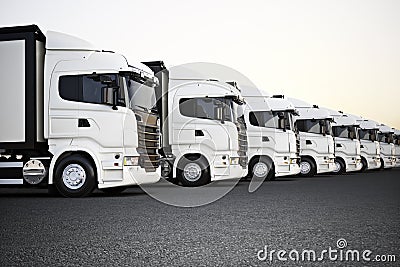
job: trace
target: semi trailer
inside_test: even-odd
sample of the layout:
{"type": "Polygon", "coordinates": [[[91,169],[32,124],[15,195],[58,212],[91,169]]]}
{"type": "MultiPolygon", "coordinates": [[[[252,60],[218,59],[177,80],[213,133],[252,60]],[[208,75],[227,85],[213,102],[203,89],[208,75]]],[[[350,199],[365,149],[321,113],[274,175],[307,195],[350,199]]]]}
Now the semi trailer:
{"type": "Polygon", "coordinates": [[[335,149],[332,128],[332,123],[333,119],[327,111],[319,108],[319,107],[297,99],[291,98],[287,98],[294,106],[300,115],[295,117],[296,128],[298,129],[300,138],[300,155],[301,161],[300,165],[301,169],[301,176],[310,177],[314,176],[316,174],[333,172],[336,168],[335,161],[335,149]]]}
{"type": "Polygon", "coordinates": [[[396,162],[396,166],[397,168],[400,167],[400,130],[394,129],[394,138],[395,152],[396,162]]]}
{"type": "Polygon", "coordinates": [[[243,116],[243,106],[244,102],[240,89],[235,82],[223,82],[216,80],[208,79],[185,78],[179,77],[180,73],[169,72],[165,65],[158,62],[143,62],[152,69],[158,78],[161,95],[157,97],[161,118],[160,126],[162,138],[160,153],[161,158],[162,176],[172,182],[186,186],[201,186],[213,181],[228,179],[239,179],[247,174],[247,139],[246,126],[243,116]],[[168,94],[167,98],[162,96],[168,94]]]}
{"type": "Polygon", "coordinates": [[[379,129],[378,133],[381,153],[381,169],[390,169],[395,167],[396,165],[395,148],[394,139],[394,135],[395,131],[390,127],[386,125],[382,124],[378,124],[379,129]]]}
{"type": "Polygon", "coordinates": [[[248,177],[261,179],[272,180],[277,177],[295,175],[299,174],[300,170],[299,163],[299,141],[295,129],[293,116],[295,112],[295,107],[281,96],[275,96],[271,97],[251,88],[246,88],[243,93],[246,103],[244,115],[247,127],[249,147],[248,156],[249,154],[248,177]]]}
{"type": "Polygon", "coordinates": [[[348,116],[356,120],[356,124],[359,128],[358,130],[360,143],[361,153],[361,160],[362,166],[361,171],[377,169],[381,168],[381,160],[380,153],[381,155],[380,146],[378,140],[378,132],[379,128],[375,122],[362,118],[362,117],[350,114],[345,114],[348,116]]]}
{"type": "Polygon", "coordinates": [[[48,31],[46,37],[36,25],[0,28],[0,63],[1,69],[0,126],[0,181],[0,185],[37,186],[47,186],[51,189],[57,189],[64,197],[80,197],[88,195],[96,188],[109,192],[122,191],[126,186],[158,182],[160,176],[157,149],[159,145],[158,112],[152,108],[155,103],[155,91],[157,80],[150,68],[142,64],[129,65],[124,55],[98,49],[86,41],[69,35],[48,31]]]}
{"type": "Polygon", "coordinates": [[[347,172],[354,172],[362,170],[361,155],[361,144],[358,135],[358,126],[355,119],[347,116],[342,112],[332,110],[328,109],[324,109],[329,112],[330,116],[332,116],[334,121],[332,124],[332,128],[335,144],[335,162],[336,168],[334,173],[341,174],[347,172]]]}

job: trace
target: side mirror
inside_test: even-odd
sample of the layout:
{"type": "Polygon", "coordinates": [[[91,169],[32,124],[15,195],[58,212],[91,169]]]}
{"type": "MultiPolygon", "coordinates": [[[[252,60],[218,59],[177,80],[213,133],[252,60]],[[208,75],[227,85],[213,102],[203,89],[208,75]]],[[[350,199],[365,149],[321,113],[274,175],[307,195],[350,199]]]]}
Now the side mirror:
{"type": "Polygon", "coordinates": [[[102,87],[102,103],[108,105],[112,105],[113,110],[117,110],[118,109],[116,105],[118,97],[118,89],[114,87],[102,87]]]}

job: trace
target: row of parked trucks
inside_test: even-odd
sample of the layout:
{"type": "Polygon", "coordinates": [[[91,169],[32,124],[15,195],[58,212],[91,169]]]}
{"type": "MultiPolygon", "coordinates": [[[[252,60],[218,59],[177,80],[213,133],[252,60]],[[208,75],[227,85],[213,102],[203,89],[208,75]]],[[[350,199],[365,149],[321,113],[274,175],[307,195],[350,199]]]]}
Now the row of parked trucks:
{"type": "Polygon", "coordinates": [[[118,193],[128,186],[155,183],[162,177],[174,183],[186,186],[202,186],[212,181],[245,177],[273,180],[277,177],[298,174],[306,176],[332,172],[340,173],[381,168],[392,168],[400,165],[400,133],[386,126],[352,115],[321,108],[296,99],[264,94],[254,88],[241,88],[234,82],[172,77],[162,61],[136,63],[128,62],[123,55],[99,49],[84,40],[64,34],[50,31],[45,36],[36,25],[0,28],[0,79],[1,83],[0,112],[0,185],[47,187],[67,197],[80,197],[88,195],[96,188],[109,193],[118,193]]]}

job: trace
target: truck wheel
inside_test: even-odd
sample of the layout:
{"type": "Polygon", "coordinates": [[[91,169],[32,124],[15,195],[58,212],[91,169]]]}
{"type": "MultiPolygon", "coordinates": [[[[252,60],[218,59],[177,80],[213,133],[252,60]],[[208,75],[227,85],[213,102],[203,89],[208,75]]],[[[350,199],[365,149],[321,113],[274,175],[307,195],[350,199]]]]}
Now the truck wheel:
{"type": "Polygon", "coordinates": [[[96,185],[95,172],[91,163],[88,159],[82,156],[78,155],[73,155],[65,158],[61,160],[58,164],[56,168],[54,180],[57,190],[65,197],[83,197],[89,195],[94,189],[96,185]]]}
{"type": "Polygon", "coordinates": [[[381,160],[381,165],[380,170],[385,170],[385,164],[383,159],[381,157],[380,162],[381,160]]]}
{"type": "Polygon", "coordinates": [[[314,163],[311,159],[307,158],[303,158],[302,160],[301,158],[300,169],[300,176],[305,177],[311,177],[315,176],[317,172],[316,167],[314,163]]]}
{"type": "Polygon", "coordinates": [[[261,180],[270,180],[271,176],[272,175],[269,175],[272,169],[272,163],[264,158],[260,158],[255,160],[249,165],[249,169],[250,177],[252,180],[253,178],[261,180]]]}
{"type": "Polygon", "coordinates": [[[108,195],[113,196],[117,195],[123,192],[126,188],[127,187],[113,187],[109,188],[105,188],[101,189],[102,192],[108,195]]]}
{"type": "Polygon", "coordinates": [[[341,174],[345,173],[345,166],[344,162],[340,159],[335,159],[335,162],[336,168],[334,172],[336,174],[341,174]]]}
{"type": "Polygon", "coordinates": [[[368,164],[365,158],[363,158],[361,159],[362,167],[360,171],[361,172],[365,172],[367,170],[368,166],[368,164]]]}
{"type": "Polygon", "coordinates": [[[208,183],[210,179],[208,170],[208,166],[200,159],[190,160],[192,159],[182,158],[177,170],[178,178],[182,185],[190,187],[200,186],[204,185],[208,183]]]}

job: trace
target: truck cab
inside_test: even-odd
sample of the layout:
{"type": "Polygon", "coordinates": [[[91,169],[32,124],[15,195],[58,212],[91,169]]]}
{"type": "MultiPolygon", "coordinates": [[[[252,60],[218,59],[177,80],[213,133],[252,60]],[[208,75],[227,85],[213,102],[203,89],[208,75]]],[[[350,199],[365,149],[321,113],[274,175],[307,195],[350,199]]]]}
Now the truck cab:
{"type": "Polygon", "coordinates": [[[319,107],[297,99],[290,98],[288,99],[293,104],[298,112],[298,116],[295,116],[295,123],[299,132],[300,140],[301,175],[307,177],[311,177],[316,174],[333,172],[336,168],[335,161],[335,150],[332,126],[333,117],[325,110],[319,108],[319,107]]]}
{"type": "Polygon", "coordinates": [[[400,167],[400,130],[394,129],[394,140],[395,150],[396,162],[396,166],[397,168],[400,167]]]}
{"type": "Polygon", "coordinates": [[[379,124],[378,127],[379,127],[378,138],[380,146],[381,154],[381,169],[390,169],[395,167],[396,165],[395,148],[394,139],[394,135],[395,131],[391,128],[390,127],[383,124],[379,124]]]}
{"type": "Polygon", "coordinates": [[[169,157],[163,159],[163,176],[171,180],[175,183],[180,183],[185,186],[201,186],[213,181],[228,179],[239,179],[247,174],[247,139],[246,126],[243,116],[243,107],[244,101],[236,83],[228,83],[212,80],[182,79],[176,77],[163,80],[168,84],[168,114],[164,120],[165,124],[161,133],[169,138],[163,143],[163,150],[171,152],[169,157]]]}
{"type": "Polygon", "coordinates": [[[49,31],[45,36],[36,25],[25,26],[0,29],[0,50],[2,55],[8,55],[8,60],[1,59],[1,65],[7,61],[8,72],[3,72],[2,80],[7,80],[9,91],[3,93],[3,100],[14,104],[14,109],[1,112],[1,124],[13,126],[7,127],[0,141],[1,161],[0,167],[8,168],[8,179],[0,179],[0,183],[55,187],[65,197],[80,197],[88,195],[96,188],[109,192],[122,191],[126,186],[158,182],[160,177],[159,158],[156,150],[159,144],[158,113],[152,108],[155,103],[154,91],[158,82],[150,68],[142,64],[130,65],[124,55],[98,49],[88,42],[79,38],[65,34],[49,31]],[[20,84],[18,79],[24,79],[27,84],[20,84]],[[21,56],[27,61],[18,61],[21,56]]]}
{"type": "Polygon", "coordinates": [[[249,144],[249,160],[248,175],[251,177],[272,180],[278,177],[299,174],[300,170],[299,163],[299,145],[294,125],[293,115],[295,112],[294,106],[282,96],[269,97],[267,94],[261,95],[252,92],[251,88],[243,92],[246,102],[245,115],[249,144]]]}
{"type": "Polygon", "coordinates": [[[361,147],[361,159],[362,167],[361,171],[377,169],[381,168],[381,160],[380,153],[381,155],[380,146],[378,140],[378,132],[379,128],[378,128],[376,123],[372,121],[364,119],[361,117],[349,114],[347,115],[356,119],[356,124],[359,125],[359,136],[361,147]]]}
{"type": "Polygon", "coordinates": [[[358,135],[358,126],[355,119],[347,116],[342,112],[326,109],[330,114],[333,117],[334,121],[332,124],[333,133],[335,144],[335,162],[336,168],[334,173],[341,174],[347,172],[354,172],[362,170],[361,155],[361,144],[358,135]]]}

